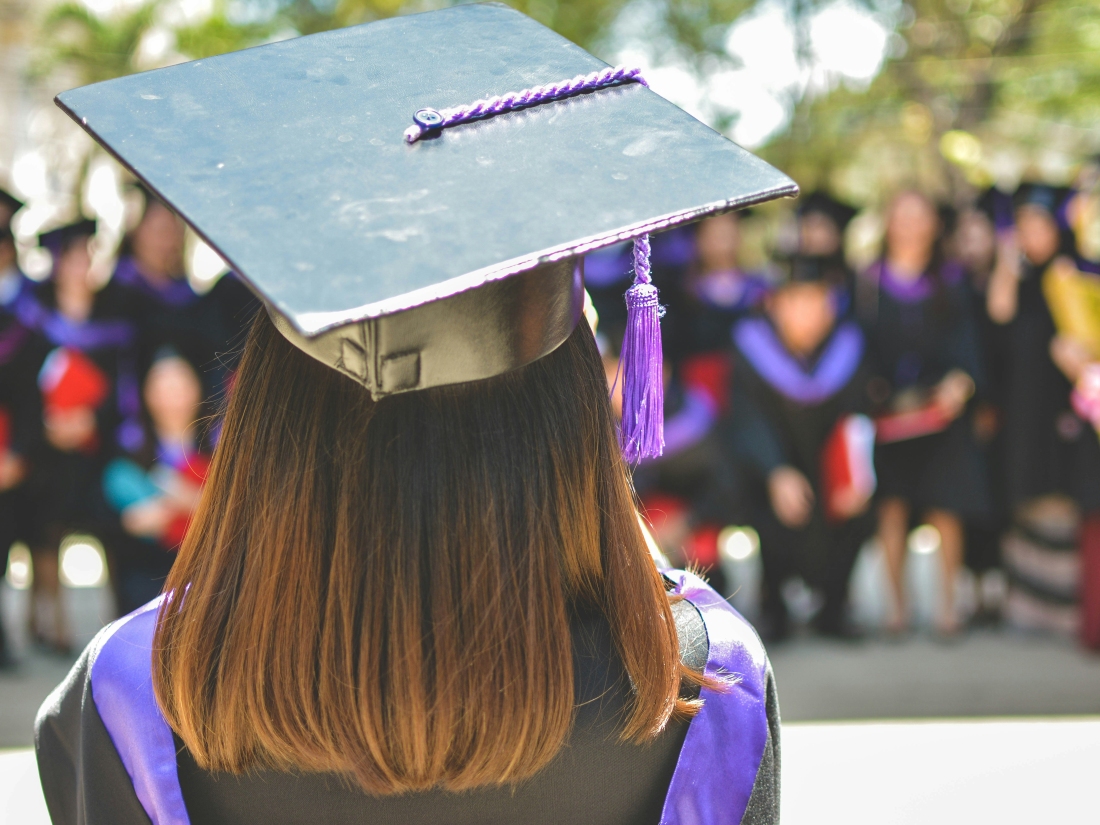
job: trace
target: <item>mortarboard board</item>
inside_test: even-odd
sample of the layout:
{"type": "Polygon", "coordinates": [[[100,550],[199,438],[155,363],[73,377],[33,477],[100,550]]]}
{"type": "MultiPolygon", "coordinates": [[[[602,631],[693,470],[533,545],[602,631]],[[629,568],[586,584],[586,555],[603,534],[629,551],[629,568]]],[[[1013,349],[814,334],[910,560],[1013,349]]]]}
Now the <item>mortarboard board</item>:
{"type": "Polygon", "coordinates": [[[93,219],[81,219],[75,222],[59,227],[39,235],[38,240],[39,246],[48,249],[55,258],[63,252],[76,241],[94,236],[97,228],[97,222],[93,219]]]}
{"type": "Polygon", "coordinates": [[[799,217],[812,213],[823,214],[835,223],[839,230],[843,231],[858,212],[855,208],[836,199],[822,191],[818,190],[810,193],[799,199],[797,213],[799,217]]]}
{"type": "Polygon", "coordinates": [[[718,134],[623,73],[600,86],[582,84],[561,100],[545,93],[550,83],[609,70],[606,64],[529,18],[502,5],[464,5],[312,35],[88,86],[58,95],[58,104],[191,225],[266,301],[276,326],[302,349],[356,379],[376,396],[489,377],[526,364],[560,346],[581,316],[580,257],[590,251],[723,212],[798,192],[792,180],[718,134]],[[522,90],[529,93],[504,113],[497,97],[522,90]],[[448,128],[457,110],[469,121],[448,128]]]}

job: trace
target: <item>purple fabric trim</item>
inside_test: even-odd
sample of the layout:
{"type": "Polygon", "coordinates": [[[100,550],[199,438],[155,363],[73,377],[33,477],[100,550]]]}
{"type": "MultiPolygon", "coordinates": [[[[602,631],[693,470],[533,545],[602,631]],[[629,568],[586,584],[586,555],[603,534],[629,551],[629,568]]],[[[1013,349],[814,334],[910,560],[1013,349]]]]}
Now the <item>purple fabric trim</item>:
{"type": "Polygon", "coordinates": [[[710,395],[699,389],[689,387],[684,390],[684,403],[680,410],[670,418],[666,418],[664,425],[665,455],[673,454],[689,448],[697,443],[709,433],[717,418],[717,408],[710,395]]]}
{"type": "Polygon", "coordinates": [[[13,305],[13,313],[23,325],[44,335],[53,345],[70,347],[86,352],[107,348],[125,347],[132,343],[135,333],[133,325],[126,320],[90,320],[82,322],[74,322],[54,310],[47,309],[29,292],[22,295],[13,305]]]}
{"type": "Polygon", "coordinates": [[[696,256],[696,246],[694,228],[680,227],[675,229],[665,231],[658,235],[654,236],[653,253],[652,257],[654,265],[664,267],[686,267],[694,261],[696,256]]]}
{"type": "Polygon", "coordinates": [[[698,300],[707,306],[728,311],[748,309],[757,305],[767,296],[772,288],[762,276],[734,270],[723,270],[702,275],[695,279],[692,286],[693,293],[698,300]]]}
{"type": "Polygon", "coordinates": [[[660,825],[738,825],[744,816],[765,750],[768,736],[766,689],[767,660],[765,651],[755,631],[723,598],[697,577],[684,571],[670,570],[664,572],[676,585],[674,592],[683,596],[700,611],[708,634],[709,650],[706,675],[736,677],[725,692],[702,689],[703,708],[691,723],[664,804],[660,825]]]}
{"type": "Polygon", "coordinates": [[[29,330],[16,320],[0,334],[0,364],[7,364],[20,350],[30,334],[29,330]]]}
{"type": "Polygon", "coordinates": [[[178,308],[194,303],[200,297],[185,279],[171,280],[167,285],[161,286],[155,285],[144,276],[132,257],[123,257],[117,263],[113,278],[116,282],[137,289],[162,304],[178,308]]]}
{"type": "Polygon", "coordinates": [[[902,279],[895,275],[889,266],[885,261],[879,261],[875,266],[870,276],[878,280],[880,288],[896,300],[903,303],[917,303],[928,299],[934,291],[934,286],[929,277],[925,274],[920,275],[916,280],[911,281],[902,279]]]}
{"type": "Polygon", "coordinates": [[[154,825],[189,825],[190,821],[179,784],[175,745],[172,733],[156,702],[151,677],[152,640],[159,609],[164,597],[162,596],[113,624],[102,642],[91,669],[91,691],[96,708],[131,780],[138,799],[154,825]]]}
{"type": "Polygon", "coordinates": [[[640,68],[610,67],[584,75],[579,75],[571,79],[542,85],[485,99],[480,99],[470,104],[438,110],[428,109],[419,109],[414,117],[414,124],[403,134],[407,143],[412,144],[424,136],[452,126],[495,115],[613,86],[636,82],[644,86],[648,85],[642,76],[640,68]],[[419,117],[423,113],[431,113],[433,121],[430,126],[423,125],[419,117]]]}
{"type": "Polygon", "coordinates": [[[802,404],[818,404],[828,399],[844,387],[854,375],[862,359],[864,351],[864,336],[854,322],[843,322],[835,331],[811,371],[786,350],[770,323],[760,318],[742,320],[734,327],[733,338],[738,348],[757,372],[767,383],[787,397],[802,404]]]}
{"type": "Polygon", "coordinates": [[[626,245],[609,247],[592,252],[585,256],[584,263],[584,276],[586,284],[598,289],[610,287],[620,282],[628,281],[630,274],[630,256],[626,245]]]}

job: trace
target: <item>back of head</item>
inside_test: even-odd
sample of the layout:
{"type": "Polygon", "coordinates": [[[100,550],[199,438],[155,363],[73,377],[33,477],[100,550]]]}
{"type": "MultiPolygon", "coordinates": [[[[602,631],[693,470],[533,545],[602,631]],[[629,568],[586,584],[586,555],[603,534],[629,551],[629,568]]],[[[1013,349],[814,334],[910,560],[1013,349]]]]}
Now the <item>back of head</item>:
{"type": "Polygon", "coordinates": [[[158,624],[153,671],[157,697],[168,719],[202,768],[238,772],[261,766],[348,773],[368,792],[385,794],[432,787],[458,789],[524,780],[546,764],[562,746],[573,719],[573,681],[570,613],[580,606],[605,614],[634,691],[623,737],[639,742],[658,734],[673,713],[693,711],[678,695],[682,670],[667,595],[645,548],[615,434],[602,365],[590,331],[583,322],[552,354],[495,378],[372,400],[366,389],[293,347],[261,312],[247,343],[204,496],[165,589],[170,592],[158,624]]]}

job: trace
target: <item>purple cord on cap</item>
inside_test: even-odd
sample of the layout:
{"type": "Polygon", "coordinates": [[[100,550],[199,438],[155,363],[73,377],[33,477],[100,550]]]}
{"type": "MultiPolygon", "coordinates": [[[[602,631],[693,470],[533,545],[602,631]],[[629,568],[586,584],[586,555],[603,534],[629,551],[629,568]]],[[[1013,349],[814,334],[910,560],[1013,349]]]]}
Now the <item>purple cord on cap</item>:
{"type": "Polygon", "coordinates": [[[439,110],[427,108],[419,109],[414,116],[414,125],[404,133],[406,142],[412,144],[425,135],[466,122],[552,101],[620,84],[635,82],[646,85],[639,68],[620,67],[608,67],[586,75],[579,75],[570,80],[547,84],[491,98],[478,100],[471,104],[439,110]]]}
{"type": "MultiPolygon", "coordinates": [[[[628,311],[627,327],[623,342],[620,367],[623,377],[623,412],[620,433],[620,443],[624,458],[632,463],[662,455],[664,446],[663,405],[664,400],[663,367],[660,322],[663,312],[650,273],[650,243],[648,233],[634,240],[635,281],[625,295],[628,311]]],[[[413,125],[403,134],[410,145],[423,137],[451,126],[612,86],[633,82],[648,86],[639,69],[619,66],[607,68],[571,79],[477,101],[468,105],[439,110],[424,108],[415,111],[413,125]]]]}

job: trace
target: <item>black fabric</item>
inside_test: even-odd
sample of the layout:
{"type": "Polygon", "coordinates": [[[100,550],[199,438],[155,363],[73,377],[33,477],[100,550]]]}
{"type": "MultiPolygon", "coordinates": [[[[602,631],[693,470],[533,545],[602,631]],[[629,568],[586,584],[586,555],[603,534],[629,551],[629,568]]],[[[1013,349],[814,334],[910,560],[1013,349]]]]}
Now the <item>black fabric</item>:
{"type": "MultiPolygon", "coordinates": [[[[150,820],[137,798],[129,777],[96,709],[91,695],[90,672],[97,644],[93,642],[80,658],[66,679],[48,698],[40,710],[36,724],[35,745],[42,788],[53,825],[150,825],[150,820]]],[[[201,825],[201,820],[195,820],[192,825],[201,825]]]]}
{"type": "Polygon", "coordinates": [[[766,687],[766,704],[768,723],[768,736],[765,750],[741,825],[773,825],[780,822],[781,772],[781,735],[780,731],[781,723],[776,684],[769,662],[766,687]]]}
{"type": "MultiPolygon", "coordinates": [[[[574,732],[565,748],[545,771],[517,788],[486,789],[464,794],[433,792],[375,799],[353,788],[337,775],[300,775],[263,771],[240,777],[203,772],[177,739],[180,783],[193,825],[275,825],[306,822],[327,824],[392,822],[413,825],[420,823],[502,823],[530,825],[569,823],[657,823],[688,727],[686,723],[673,724],[656,742],[644,747],[621,744],[616,736],[628,693],[625,674],[617,658],[607,624],[600,616],[578,616],[574,633],[578,708],[574,732]]],[[[54,825],[149,825],[149,821],[95,707],[88,678],[100,637],[87,648],[65,681],[47,698],[36,723],[36,748],[43,789],[54,825]]],[[[767,683],[768,742],[743,822],[749,825],[774,825],[779,822],[779,711],[774,679],[769,668],[767,683]]],[[[681,601],[674,609],[685,663],[696,665],[705,662],[709,646],[701,616],[691,603],[681,601]]]]}
{"type": "Polygon", "coordinates": [[[375,799],[345,784],[338,775],[296,775],[267,771],[241,777],[203,772],[182,747],[179,758],[181,786],[193,822],[205,825],[278,825],[310,821],[336,825],[398,821],[406,825],[515,823],[557,825],[569,822],[600,823],[657,823],[688,725],[674,723],[653,745],[642,747],[620,743],[617,737],[628,694],[626,676],[614,650],[609,628],[597,615],[580,616],[575,626],[575,685],[578,707],[574,730],[565,748],[539,776],[517,787],[487,788],[461,794],[435,791],[375,799]]]}
{"type": "MultiPolygon", "coordinates": [[[[889,395],[883,411],[892,411],[907,393],[926,394],[952,370],[961,370],[972,378],[979,398],[988,391],[979,333],[972,310],[970,289],[961,272],[946,265],[926,276],[936,286],[929,298],[911,302],[901,301],[879,286],[874,269],[860,280],[857,295],[857,313],[867,333],[875,383],[889,395]]],[[[879,495],[906,499],[915,509],[944,508],[974,522],[988,519],[993,507],[981,453],[973,436],[969,409],[945,432],[899,443],[876,447],[875,465],[879,478],[879,495]]]]}
{"type": "Polygon", "coordinates": [[[1050,358],[1049,345],[1055,334],[1055,326],[1042,291],[1042,277],[1047,265],[1034,265],[1024,260],[1018,290],[1017,314],[1007,327],[1006,368],[1004,383],[1005,430],[1004,437],[1009,504],[1018,505],[1037,497],[1058,493],[1073,496],[1085,511],[1100,509],[1100,447],[1093,431],[1071,412],[1069,400],[1072,386],[1050,358]]]}

